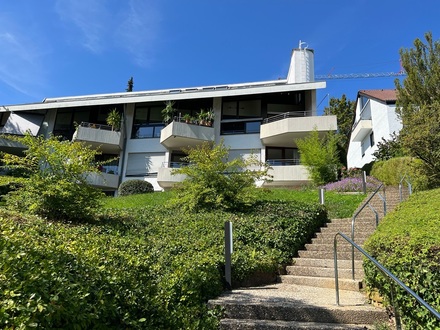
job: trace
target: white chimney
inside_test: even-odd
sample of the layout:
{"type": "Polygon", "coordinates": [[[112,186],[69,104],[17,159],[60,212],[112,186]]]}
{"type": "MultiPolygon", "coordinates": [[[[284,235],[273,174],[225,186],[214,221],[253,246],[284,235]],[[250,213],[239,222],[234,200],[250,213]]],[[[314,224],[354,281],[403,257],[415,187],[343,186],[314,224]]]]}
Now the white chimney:
{"type": "Polygon", "coordinates": [[[314,82],[314,54],[313,50],[307,49],[308,45],[302,48],[302,45],[306,43],[299,41],[299,49],[293,49],[291,59],[287,80],[287,84],[301,83],[314,82]]]}

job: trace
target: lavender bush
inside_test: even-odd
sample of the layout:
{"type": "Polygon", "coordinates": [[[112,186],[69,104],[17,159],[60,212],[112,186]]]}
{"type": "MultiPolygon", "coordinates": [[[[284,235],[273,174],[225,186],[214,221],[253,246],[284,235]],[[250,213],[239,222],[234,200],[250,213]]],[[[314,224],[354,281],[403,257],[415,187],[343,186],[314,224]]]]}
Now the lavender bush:
{"type": "MultiPolygon", "coordinates": [[[[363,192],[363,185],[362,178],[358,177],[348,177],[339,181],[328,184],[322,187],[328,191],[345,192],[363,192]]],[[[373,191],[377,188],[380,183],[380,181],[373,177],[367,175],[367,191],[373,191]]]]}

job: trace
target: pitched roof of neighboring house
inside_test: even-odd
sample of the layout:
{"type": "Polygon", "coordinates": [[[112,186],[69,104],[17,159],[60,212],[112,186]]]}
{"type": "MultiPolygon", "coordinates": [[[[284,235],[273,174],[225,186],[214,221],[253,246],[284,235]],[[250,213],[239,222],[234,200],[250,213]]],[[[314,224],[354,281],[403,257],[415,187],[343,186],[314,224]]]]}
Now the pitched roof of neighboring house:
{"type": "Polygon", "coordinates": [[[365,96],[369,98],[375,99],[379,101],[383,102],[386,104],[394,104],[396,103],[397,95],[397,91],[394,89],[383,89],[379,90],[360,90],[358,93],[358,97],[361,96],[365,96]]]}

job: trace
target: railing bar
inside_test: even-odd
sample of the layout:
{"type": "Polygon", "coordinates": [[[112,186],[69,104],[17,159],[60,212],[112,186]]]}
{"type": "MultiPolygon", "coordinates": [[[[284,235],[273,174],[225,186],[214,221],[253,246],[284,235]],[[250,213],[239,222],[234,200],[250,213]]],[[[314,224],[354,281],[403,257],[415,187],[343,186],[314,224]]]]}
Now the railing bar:
{"type": "MultiPolygon", "coordinates": [[[[337,237],[338,235],[342,237],[360,252],[372,262],[377,267],[386,275],[389,277],[403,289],[408,293],[412,295],[415,299],[432,313],[436,318],[440,320],[440,313],[433,308],[428,304],[419,296],[411,289],[408,287],[387,269],[371,256],[367,252],[354,242],[348,237],[339,231],[334,237],[334,241],[335,271],[335,277],[337,276],[337,272],[336,268],[337,264],[337,251],[336,253],[337,245],[337,237]]],[[[339,305],[339,298],[336,303],[339,305]]],[[[337,293],[337,297],[339,297],[339,293],[337,293]]]]}

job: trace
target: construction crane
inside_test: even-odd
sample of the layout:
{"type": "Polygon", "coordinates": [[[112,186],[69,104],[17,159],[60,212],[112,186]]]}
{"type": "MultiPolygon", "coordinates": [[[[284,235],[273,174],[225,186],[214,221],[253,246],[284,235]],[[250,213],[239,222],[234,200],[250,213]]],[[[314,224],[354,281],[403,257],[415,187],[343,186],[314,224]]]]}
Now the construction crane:
{"type": "Polygon", "coordinates": [[[402,76],[406,75],[406,72],[402,70],[402,71],[397,72],[393,72],[371,73],[361,73],[339,74],[335,74],[319,75],[315,75],[315,80],[339,79],[347,79],[368,78],[390,77],[395,77],[402,76]]]}

